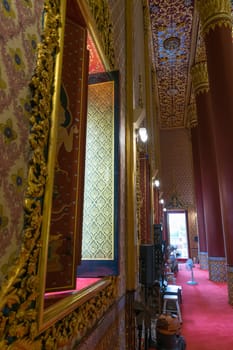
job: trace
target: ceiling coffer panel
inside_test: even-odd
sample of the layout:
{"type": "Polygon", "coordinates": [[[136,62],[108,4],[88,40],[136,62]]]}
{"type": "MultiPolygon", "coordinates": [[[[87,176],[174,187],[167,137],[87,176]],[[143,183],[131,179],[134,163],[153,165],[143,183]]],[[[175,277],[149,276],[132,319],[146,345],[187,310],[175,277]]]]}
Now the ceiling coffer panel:
{"type": "Polygon", "coordinates": [[[149,0],[151,25],[155,64],[157,77],[160,117],[160,127],[164,129],[185,127],[185,105],[188,82],[188,74],[191,48],[192,24],[193,14],[194,10],[193,1],[189,0],[149,0]]]}

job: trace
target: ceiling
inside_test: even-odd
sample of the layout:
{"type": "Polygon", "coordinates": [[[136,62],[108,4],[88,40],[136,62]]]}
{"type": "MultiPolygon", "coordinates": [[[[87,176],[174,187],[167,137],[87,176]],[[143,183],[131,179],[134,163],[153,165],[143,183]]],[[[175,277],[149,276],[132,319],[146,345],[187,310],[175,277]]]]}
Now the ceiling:
{"type": "MultiPolygon", "coordinates": [[[[161,129],[166,129],[183,128],[187,126],[188,118],[188,108],[194,101],[194,97],[192,93],[191,81],[189,72],[192,65],[198,55],[201,60],[205,59],[204,46],[200,39],[199,30],[199,20],[194,5],[194,0],[149,0],[149,13],[151,25],[152,46],[154,66],[156,70],[158,104],[159,123],[161,129]]],[[[90,58],[89,73],[94,73],[103,71],[104,69],[93,41],[90,35],[88,35],[88,49],[90,53],[90,58]]]]}
{"type": "Polygon", "coordinates": [[[161,129],[169,129],[185,127],[187,118],[187,108],[190,102],[191,96],[191,85],[189,71],[193,61],[196,50],[198,33],[198,20],[194,9],[193,0],[149,0],[152,37],[152,42],[154,53],[154,61],[156,69],[156,74],[158,91],[159,115],[161,129]]]}

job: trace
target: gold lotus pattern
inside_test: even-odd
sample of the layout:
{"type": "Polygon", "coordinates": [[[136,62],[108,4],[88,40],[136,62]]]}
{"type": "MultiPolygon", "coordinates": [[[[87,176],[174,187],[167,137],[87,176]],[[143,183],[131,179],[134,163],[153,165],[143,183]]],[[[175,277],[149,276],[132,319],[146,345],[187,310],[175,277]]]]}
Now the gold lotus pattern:
{"type": "Polygon", "coordinates": [[[114,198],[114,182],[113,178],[114,166],[114,123],[113,96],[114,88],[112,82],[89,85],[87,134],[85,183],[84,206],[83,232],[82,259],[113,259],[113,244],[114,198]]]}

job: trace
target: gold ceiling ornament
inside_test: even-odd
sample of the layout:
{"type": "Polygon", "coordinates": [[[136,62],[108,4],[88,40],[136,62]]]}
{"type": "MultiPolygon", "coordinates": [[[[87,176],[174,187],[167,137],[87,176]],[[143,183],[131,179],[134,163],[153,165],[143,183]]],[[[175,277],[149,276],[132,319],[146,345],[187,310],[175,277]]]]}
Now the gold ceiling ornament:
{"type": "Polygon", "coordinates": [[[196,95],[203,93],[205,93],[209,91],[209,81],[208,76],[207,63],[205,62],[199,62],[195,64],[194,64],[192,68],[191,69],[192,81],[195,94],[196,95]]]}
{"type": "Polygon", "coordinates": [[[220,26],[219,27],[223,26],[227,27],[231,29],[232,27],[231,7],[231,3],[230,0],[198,0],[197,3],[197,7],[201,20],[203,34],[205,35],[209,33],[210,29],[214,30],[216,26],[220,26]]]}
{"type": "Polygon", "coordinates": [[[192,103],[188,105],[188,109],[187,113],[188,111],[187,126],[189,128],[193,128],[197,126],[198,124],[197,114],[196,103],[192,103]]]}

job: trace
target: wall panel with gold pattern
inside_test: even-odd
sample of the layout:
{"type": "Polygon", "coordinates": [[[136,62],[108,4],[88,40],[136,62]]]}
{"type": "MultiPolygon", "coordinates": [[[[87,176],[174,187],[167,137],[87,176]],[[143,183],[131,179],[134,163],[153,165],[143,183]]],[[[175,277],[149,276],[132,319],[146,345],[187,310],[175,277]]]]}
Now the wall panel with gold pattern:
{"type": "Polygon", "coordinates": [[[117,273],[118,269],[118,255],[119,195],[119,134],[119,98],[118,94],[119,80],[119,76],[118,72],[113,72],[109,73],[102,73],[89,76],[88,101],[87,134],[86,148],[84,199],[83,233],[82,252],[82,262],[78,269],[78,274],[90,276],[117,273]]]}

